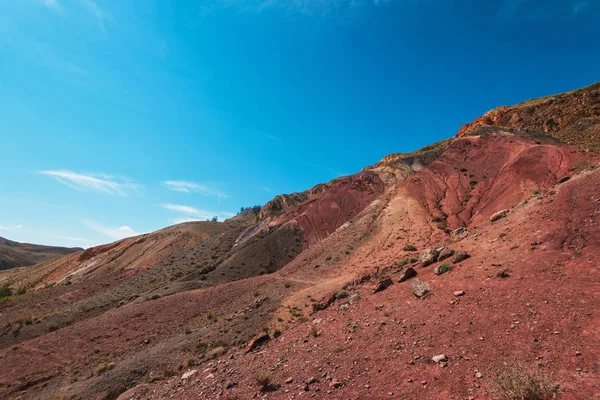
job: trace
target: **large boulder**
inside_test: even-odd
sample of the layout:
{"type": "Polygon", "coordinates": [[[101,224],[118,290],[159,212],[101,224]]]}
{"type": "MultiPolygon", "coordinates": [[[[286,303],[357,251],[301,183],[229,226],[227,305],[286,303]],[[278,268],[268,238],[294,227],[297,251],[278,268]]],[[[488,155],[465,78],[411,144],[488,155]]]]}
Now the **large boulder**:
{"type": "Polygon", "coordinates": [[[258,348],[266,343],[271,339],[267,332],[262,332],[254,337],[248,344],[246,349],[246,353],[248,353],[258,348]]]}
{"type": "Polygon", "coordinates": [[[440,252],[436,249],[426,249],[421,252],[419,256],[418,260],[421,266],[422,267],[426,267],[436,262],[438,258],[440,252]]]}
{"type": "Polygon", "coordinates": [[[446,259],[454,255],[455,253],[456,252],[452,249],[447,247],[443,247],[441,251],[439,253],[437,261],[441,261],[446,259]]]}

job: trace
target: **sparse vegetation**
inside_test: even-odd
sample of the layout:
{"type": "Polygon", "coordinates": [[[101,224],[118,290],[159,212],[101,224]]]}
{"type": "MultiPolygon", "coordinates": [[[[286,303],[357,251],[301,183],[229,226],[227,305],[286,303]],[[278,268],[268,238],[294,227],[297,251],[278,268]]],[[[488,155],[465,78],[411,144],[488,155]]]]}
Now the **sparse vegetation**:
{"type": "Polygon", "coordinates": [[[13,295],[13,290],[9,284],[7,283],[6,283],[1,286],[0,287],[0,299],[7,297],[9,297],[13,295]]]}
{"type": "Polygon", "coordinates": [[[257,374],[256,374],[254,378],[259,387],[260,391],[264,392],[272,390],[273,386],[272,379],[272,374],[268,372],[262,372],[257,374]]]}
{"type": "Polygon", "coordinates": [[[493,400],[546,400],[555,399],[558,391],[559,385],[550,381],[547,377],[529,372],[526,368],[518,364],[509,364],[502,366],[495,371],[491,379],[489,390],[489,394],[493,400]]]}
{"type": "Polygon", "coordinates": [[[341,290],[336,294],[336,298],[338,299],[342,299],[348,297],[349,295],[347,291],[343,290],[341,290]]]}
{"type": "Polygon", "coordinates": [[[417,248],[414,246],[410,244],[407,244],[403,247],[403,251],[417,251],[417,248]]]}
{"type": "Polygon", "coordinates": [[[445,264],[440,265],[439,269],[441,274],[447,273],[448,272],[452,270],[452,266],[451,266],[447,263],[443,263],[445,264]]]}
{"type": "Polygon", "coordinates": [[[241,207],[239,213],[238,211],[238,215],[246,211],[251,210],[254,214],[258,214],[260,211],[262,207],[263,206],[257,205],[255,205],[251,207],[241,207]]]}

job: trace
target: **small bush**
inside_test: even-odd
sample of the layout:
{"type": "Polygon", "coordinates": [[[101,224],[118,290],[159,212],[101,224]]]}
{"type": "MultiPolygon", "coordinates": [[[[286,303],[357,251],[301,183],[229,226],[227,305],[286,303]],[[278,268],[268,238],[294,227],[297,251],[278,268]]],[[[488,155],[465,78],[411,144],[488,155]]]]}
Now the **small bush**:
{"type": "Polygon", "coordinates": [[[290,282],[285,282],[284,285],[285,288],[289,288],[292,287],[292,283],[290,282]]]}
{"type": "Polygon", "coordinates": [[[0,286],[0,298],[8,297],[12,296],[13,292],[13,290],[8,283],[3,284],[5,285],[0,286]]]}
{"type": "Polygon", "coordinates": [[[227,351],[227,349],[221,345],[210,350],[206,355],[207,358],[209,359],[213,359],[218,357],[226,353],[227,351]]]}
{"type": "Polygon", "coordinates": [[[313,326],[310,331],[310,335],[315,338],[319,336],[320,334],[320,333],[317,329],[317,328],[313,326]]]}
{"type": "Polygon", "coordinates": [[[347,291],[343,290],[342,290],[336,294],[336,298],[339,299],[347,298],[349,295],[347,291]]]}
{"type": "Polygon", "coordinates": [[[403,247],[403,251],[416,251],[417,249],[416,247],[410,244],[408,244],[403,247]]]}
{"type": "Polygon", "coordinates": [[[512,400],[516,399],[525,400],[548,400],[555,399],[558,389],[558,385],[550,381],[547,377],[537,374],[533,374],[521,365],[515,364],[504,365],[497,369],[491,379],[489,393],[493,400],[512,400]]]}
{"type": "Polygon", "coordinates": [[[259,387],[260,391],[265,392],[265,391],[269,391],[272,387],[272,375],[268,372],[262,372],[255,375],[255,380],[259,387]]]}
{"type": "Polygon", "coordinates": [[[441,274],[443,274],[452,270],[452,266],[451,266],[447,263],[445,263],[441,265],[439,269],[441,274]]]}

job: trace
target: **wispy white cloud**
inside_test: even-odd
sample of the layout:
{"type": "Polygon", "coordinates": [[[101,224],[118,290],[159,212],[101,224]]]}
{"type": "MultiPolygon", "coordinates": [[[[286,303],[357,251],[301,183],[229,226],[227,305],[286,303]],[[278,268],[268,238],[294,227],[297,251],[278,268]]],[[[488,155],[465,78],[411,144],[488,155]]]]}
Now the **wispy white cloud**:
{"type": "Polygon", "coordinates": [[[187,181],[166,181],[162,183],[171,190],[179,192],[190,193],[198,193],[202,194],[206,196],[213,196],[221,198],[228,198],[229,196],[225,193],[214,188],[210,186],[187,181]]]}
{"type": "Polygon", "coordinates": [[[273,192],[272,191],[272,189],[268,187],[265,186],[264,188],[263,186],[263,190],[269,193],[273,192]]]}
{"type": "Polygon", "coordinates": [[[124,196],[128,196],[129,192],[138,189],[139,185],[104,174],[83,174],[65,170],[45,170],[38,173],[51,177],[75,190],[84,190],[102,192],[114,195],[124,196]]]}
{"type": "Polygon", "coordinates": [[[515,21],[538,20],[550,21],[574,18],[580,15],[587,9],[590,4],[589,0],[556,0],[549,2],[536,2],[524,0],[503,0],[496,16],[499,21],[510,22],[515,21]]]}
{"type": "Polygon", "coordinates": [[[135,231],[130,227],[125,225],[120,227],[107,227],[94,221],[90,220],[83,220],[84,224],[93,230],[111,238],[116,239],[122,239],[134,236],[142,234],[135,231]]]}
{"type": "Polygon", "coordinates": [[[221,220],[224,220],[235,216],[235,214],[228,212],[223,211],[219,212],[203,210],[190,206],[183,205],[169,204],[163,204],[160,206],[166,209],[184,214],[185,217],[178,217],[171,220],[174,223],[178,223],[192,221],[200,221],[210,219],[216,217],[221,220]]]}
{"type": "Polygon", "coordinates": [[[93,242],[90,240],[81,238],[73,237],[58,235],[47,235],[50,237],[62,239],[69,241],[80,242],[93,242]]]}
{"type": "Polygon", "coordinates": [[[62,14],[62,8],[58,0],[39,0],[43,5],[57,12],[62,14]]]}
{"type": "Polygon", "coordinates": [[[22,229],[23,227],[23,225],[9,225],[1,226],[0,224],[0,230],[10,230],[8,231],[22,229]]]}
{"type": "Polygon", "coordinates": [[[281,137],[280,139],[279,137],[267,134],[264,134],[264,138],[265,137],[272,140],[277,141],[281,141],[281,137]]]}
{"type": "Polygon", "coordinates": [[[86,10],[96,21],[98,25],[103,32],[106,32],[106,21],[112,20],[112,16],[108,13],[103,10],[97,3],[91,0],[79,0],[79,2],[86,10]]]}

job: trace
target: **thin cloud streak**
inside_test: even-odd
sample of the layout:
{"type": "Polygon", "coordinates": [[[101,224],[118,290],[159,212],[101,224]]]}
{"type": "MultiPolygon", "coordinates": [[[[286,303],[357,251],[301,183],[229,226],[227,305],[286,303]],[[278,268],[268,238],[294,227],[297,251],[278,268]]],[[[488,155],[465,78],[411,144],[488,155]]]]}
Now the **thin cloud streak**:
{"type": "Polygon", "coordinates": [[[116,228],[108,227],[91,220],[83,220],[83,223],[91,229],[104,235],[117,240],[139,235],[142,234],[135,231],[130,227],[125,225],[116,228]]]}
{"type": "Polygon", "coordinates": [[[80,5],[93,17],[100,28],[104,32],[106,32],[106,20],[112,20],[111,15],[106,12],[102,9],[100,7],[97,3],[91,0],[79,0],[80,5]]]}
{"type": "Polygon", "coordinates": [[[113,195],[117,195],[125,197],[129,195],[129,192],[133,191],[139,188],[137,184],[126,182],[120,182],[109,175],[101,174],[83,174],[65,170],[47,170],[45,171],[39,171],[40,174],[48,176],[58,181],[75,190],[86,191],[92,191],[101,192],[113,195]]]}
{"type": "Polygon", "coordinates": [[[81,242],[89,242],[87,243],[93,242],[90,240],[81,238],[73,237],[58,235],[48,235],[48,237],[50,237],[62,239],[70,241],[81,242]]]}
{"type": "Polygon", "coordinates": [[[229,196],[225,193],[209,186],[188,181],[166,181],[162,184],[171,190],[179,192],[188,193],[198,193],[202,194],[206,196],[215,196],[221,198],[228,198],[229,196]]]}
{"type": "Polygon", "coordinates": [[[161,207],[173,211],[178,212],[185,215],[186,217],[177,218],[171,221],[180,221],[175,223],[185,222],[192,221],[198,221],[210,219],[216,217],[222,220],[230,218],[236,215],[232,213],[220,211],[221,212],[202,210],[191,206],[171,204],[162,204],[161,207]]]}
{"type": "Polygon", "coordinates": [[[23,228],[23,225],[12,225],[8,226],[0,226],[0,230],[9,230],[9,231],[21,229],[23,228]]]}

